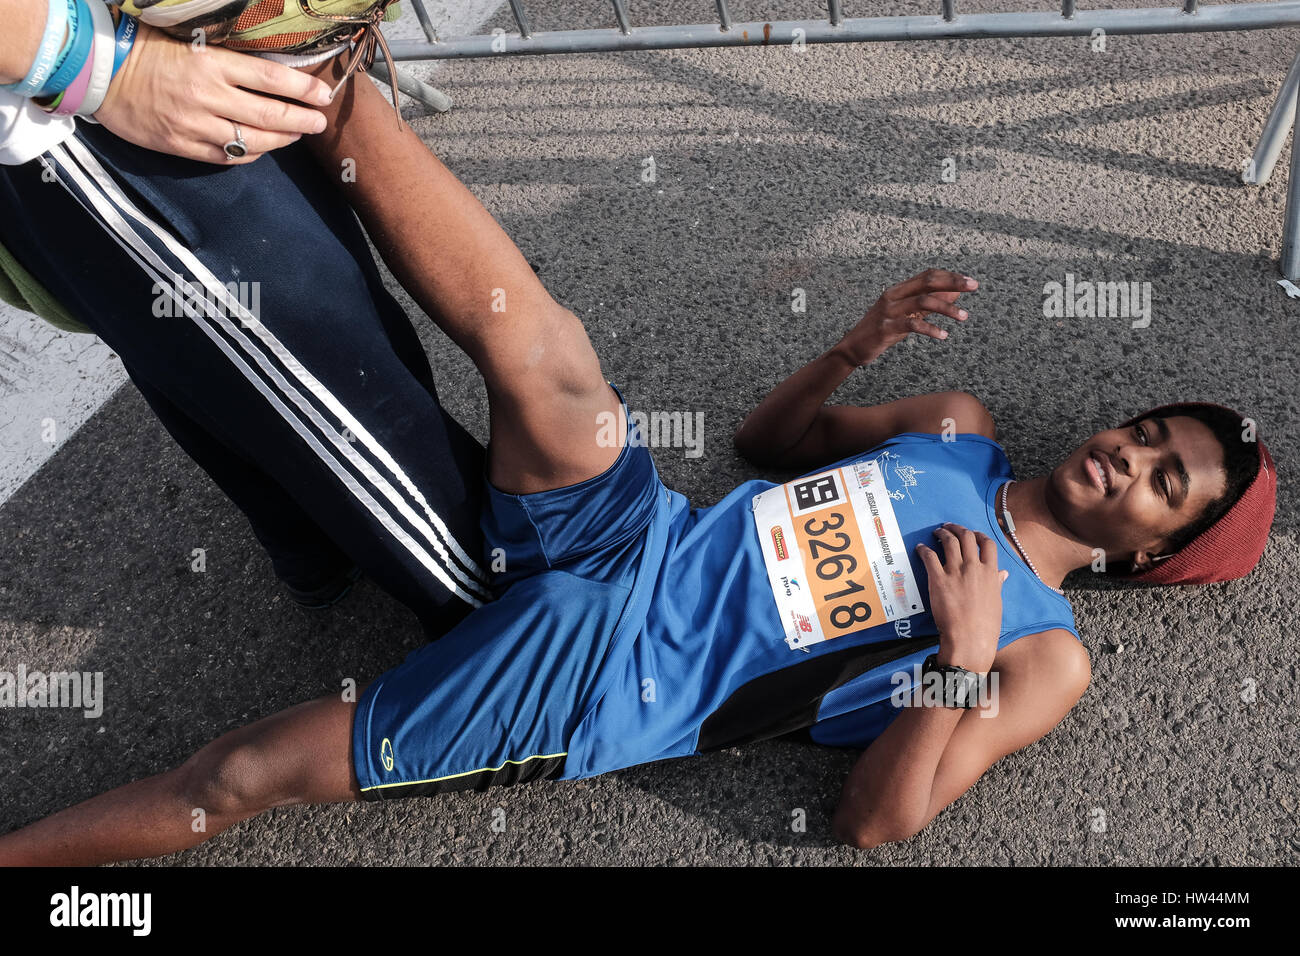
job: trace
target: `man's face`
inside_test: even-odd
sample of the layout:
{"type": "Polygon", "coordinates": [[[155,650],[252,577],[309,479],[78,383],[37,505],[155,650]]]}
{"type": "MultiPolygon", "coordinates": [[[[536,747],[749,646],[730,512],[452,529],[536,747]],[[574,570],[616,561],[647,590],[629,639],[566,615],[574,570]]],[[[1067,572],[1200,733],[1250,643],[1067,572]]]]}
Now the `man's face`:
{"type": "Polygon", "coordinates": [[[1199,517],[1207,506],[1227,490],[1222,446],[1207,425],[1191,417],[1146,418],[1130,426],[1103,431],[1091,437],[1051,473],[1048,484],[1048,504],[1055,518],[1086,543],[1104,550],[1109,560],[1128,560],[1131,555],[1142,569],[1166,549],[1170,536],[1199,517]]]}

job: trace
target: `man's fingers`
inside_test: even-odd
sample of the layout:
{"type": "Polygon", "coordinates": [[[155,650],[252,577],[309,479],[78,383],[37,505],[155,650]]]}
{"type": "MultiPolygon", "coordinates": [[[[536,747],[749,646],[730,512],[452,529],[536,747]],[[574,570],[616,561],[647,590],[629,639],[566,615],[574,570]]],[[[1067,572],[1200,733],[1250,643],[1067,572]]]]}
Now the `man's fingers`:
{"type": "Polygon", "coordinates": [[[184,157],[207,163],[223,165],[244,165],[252,162],[265,154],[251,152],[237,159],[231,159],[227,157],[222,147],[203,144],[195,144],[195,148],[173,153],[173,155],[183,155],[184,157]]]}
{"type": "Polygon", "coordinates": [[[941,269],[929,269],[897,285],[886,291],[885,298],[890,301],[897,301],[928,292],[943,291],[957,292],[972,291],[978,288],[978,282],[972,278],[963,274],[941,269]]]}
{"type": "MultiPolygon", "coordinates": [[[[189,134],[176,137],[157,147],[170,155],[201,162],[224,165],[246,164],[261,156],[261,153],[251,151],[239,159],[228,159],[222,145],[212,141],[215,137],[209,133],[206,137],[200,134],[189,134]]],[[[227,140],[232,137],[232,133],[226,133],[227,140]]]]}
{"type": "Polygon", "coordinates": [[[219,49],[211,52],[230,55],[222,58],[221,66],[227,81],[236,86],[274,96],[283,97],[314,106],[327,106],[330,101],[331,86],[323,80],[308,73],[262,58],[219,49]]]}
{"type": "Polygon", "coordinates": [[[927,571],[928,576],[932,581],[943,572],[943,568],[935,551],[922,543],[918,543],[916,550],[921,560],[927,571]]]}
{"type": "MultiPolygon", "coordinates": [[[[285,133],[260,128],[239,122],[239,131],[246,146],[247,156],[228,161],[233,164],[248,160],[271,150],[286,146],[300,139],[299,133],[285,133]]],[[[210,121],[204,123],[199,138],[215,146],[216,158],[210,161],[226,163],[227,161],[223,145],[236,139],[235,121],[213,116],[210,121]]]]}
{"type": "Polygon", "coordinates": [[[948,332],[927,321],[919,315],[913,315],[907,320],[908,328],[911,332],[925,335],[937,339],[942,340],[948,338],[948,332]]]}
{"type": "Polygon", "coordinates": [[[263,95],[240,90],[230,90],[228,100],[216,109],[216,113],[242,125],[275,132],[301,135],[319,133],[325,129],[326,119],[322,112],[296,104],[288,103],[263,95]]]}
{"type": "Polygon", "coordinates": [[[979,544],[975,532],[958,524],[949,522],[944,527],[955,536],[959,544],[961,557],[963,561],[975,563],[980,560],[979,544]]]}
{"type": "Polygon", "coordinates": [[[945,568],[952,569],[956,568],[962,562],[962,552],[961,543],[955,534],[945,526],[941,526],[935,529],[934,535],[943,547],[944,553],[943,561],[945,568]]]}
{"type": "Polygon", "coordinates": [[[968,316],[967,311],[954,303],[931,294],[922,294],[908,299],[900,300],[893,305],[893,309],[905,314],[918,312],[944,315],[963,322],[968,316]]]}
{"type": "Polygon", "coordinates": [[[979,546],[979,556],[981,563],[990,564],[996,567],[998,560],[998,551],[997,544],[992,538],[979,532],[975,532],[979,546]]]}

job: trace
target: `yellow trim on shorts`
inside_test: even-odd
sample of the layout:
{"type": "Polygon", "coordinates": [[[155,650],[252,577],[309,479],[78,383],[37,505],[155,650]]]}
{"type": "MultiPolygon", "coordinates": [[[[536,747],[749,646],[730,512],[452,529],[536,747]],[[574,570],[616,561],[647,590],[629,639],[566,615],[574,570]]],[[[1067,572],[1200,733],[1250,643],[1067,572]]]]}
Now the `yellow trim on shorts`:
{"type": "Polygon", "coordinates": [[[433,778],[380,784],[361,788],[361,792],[377,789],[417,785],[445,781],[484,772],[498,772],[509,764],[521,765],[531,761],[540,759],[545,760],[567,756],[567,751],[553,754],[543,754],[535,755],[519,760],[507,760],[497,767],[489,767],[433,778]]]}

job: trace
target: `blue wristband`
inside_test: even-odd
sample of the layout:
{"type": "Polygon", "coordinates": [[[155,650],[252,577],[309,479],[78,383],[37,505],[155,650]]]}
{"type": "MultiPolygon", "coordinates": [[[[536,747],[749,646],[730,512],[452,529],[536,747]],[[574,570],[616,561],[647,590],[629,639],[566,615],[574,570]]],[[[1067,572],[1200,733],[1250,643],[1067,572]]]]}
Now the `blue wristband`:
{"type": "MultiPolygon", "coordinates": [[[[67,14],[68,28],[66,34],[66,39],[58,56],[50,78],[57,74],[67,59],[73,45],[78,17],[77,0],[67,0],[67,14]]],[[[43,90],[36,93],[38,97],[43,95],[43,90]]],[[[45,85],[49,86],[49,79],[45,85]]]]}
{"type": "Polygon", "coordinates": [[[93,22],[90,11],[85,5],[86,0],[74,0],[75,4],[73,8],[69,25],[69,32],[72,39],[67,55],[61,65],[37,95],[44,97],[52,96],[64,91],[76,78],[90,55],[94,36],[93,22]]]}
{"type": "Polygon", "coordinates": [[[47,18],[41,42],[30,69],[22,81],[0,87],[24,97],[34,97],[46,83],[54,71],[57,59],[64,45],[65,29],[68,25],[68,0],[48,0],[47,18]]]}
{"type": "Polygon", "coordinates": [[[122,12],[117,28],[115,40],[116,40],[112,74],[115,77],[133,47],[138,31],[138,20],[122,12]]]}

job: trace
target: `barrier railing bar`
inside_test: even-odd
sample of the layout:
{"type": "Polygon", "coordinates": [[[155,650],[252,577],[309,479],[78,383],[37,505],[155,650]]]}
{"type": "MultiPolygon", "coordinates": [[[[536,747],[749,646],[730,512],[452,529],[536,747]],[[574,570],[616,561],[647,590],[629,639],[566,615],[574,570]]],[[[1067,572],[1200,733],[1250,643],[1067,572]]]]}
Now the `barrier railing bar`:
{"type": "Polygon", "coordinates": [[[630,33],[631,28],[625,5],[624,0],[613,0],[613,4],[620,32],[624,34],[630,33]]]}
{"type": "Polygon", "coordinates": [[[720,29],[725,32],[730,30],[732,22],[731,15],[728,7],[727,0],[716,0],[716,5],[718,12],[720,29]]]}
{"type": "Polygon", "coordinates": [[[413,0],[412,4],[414,8],[416,16],[423,32],[430,43],[434,43],[438,42],[436,31],[428,14],[425,8],[422,0],[413,0]]]}
{"type": "Polygon", "coordinates": [[[519,29],[521,38],[526,39],[530,39],[532,35],[528,21],[524,12],[521,0],[509,0],[511,9],[519,29]]]}
{"type": "MultiPolygon", "coordinates": [[[[1056,37],[1090,35],[1098,29],[1115,35],[1225,32],[1300,26],[1300,0],[1200,5],[1198,0],[1183,0],[1181,7],[1094,10],[1076,11],[1076,0],[1061,0],[1060,12],[977,13],[956,18],[956,0],[941,0],[941,16],[893,16],[844,19],[840,0],[828,0],[829,19],[733,23],[726,0],[715,0],[719,23],[644,27],[632,33],[624,0],[612,0],[619,30],[586,29],[532,33],[520,0],[509,1],[524,44],[500,50],[493,35],[476,35],[439,40],[421,0],[413,0],[426,41],[393,41],[389,45],[393,60],[436,60],[514,55],[611,52],[783,44],[798,38],[807,43],[838,43],[971,38],[1056,37]]],[[[1288,132],[1294,128],[1300,137],[1300,55],[1295,57],[1242,180],[1261,185],[1269,180],[1288,132]]],[[[1300,283],[1300,142],[1293,136],[1280,268],[1284,278],[1300,283]]],[[[439,91],[400,71],[392,77],[381,63],[372,67],[378,77],[439,110],[449,109],[452,101],[439,91]]]]}
{"type": "Polygon", "coordinates": [[[1285,143],[1297,110],[1297,96],[1300,89],[1300,54],[1296,55],[1288,71],[1268,116],[1250,162],[1242,174],[1243,183],[1264,186],[1270,179],[1285,143]]]}
{"type": "Polygon", "coordinates": [[[1199,5],[1196,17],[1185,16],[1183,7],[1078,10],[1068,20],[1055,11],[1000,13],[969,13],[949,21],[939,16],[901,16],[846,19],[836,27],[825,19],[787,21],[730,23],[724,32],[715,23],[642,27],[627,35],[612,29],[553,31],[531,34],[531,40],[500,53],[492,49],[492,35],[447,38],[437,43],[395,39],[388,44],[395,60],[427,60],[518,55],[769,45],[792,42],[794,29],[801,29],[806,43],[878,42],[903,40],[1090,35],[1095,28],[1113,35],[1218,32],[1300,25],[1300,0],[1199,5]]]}

